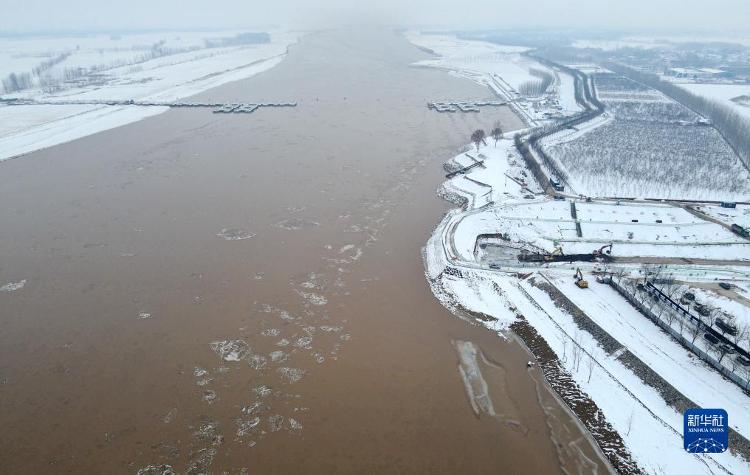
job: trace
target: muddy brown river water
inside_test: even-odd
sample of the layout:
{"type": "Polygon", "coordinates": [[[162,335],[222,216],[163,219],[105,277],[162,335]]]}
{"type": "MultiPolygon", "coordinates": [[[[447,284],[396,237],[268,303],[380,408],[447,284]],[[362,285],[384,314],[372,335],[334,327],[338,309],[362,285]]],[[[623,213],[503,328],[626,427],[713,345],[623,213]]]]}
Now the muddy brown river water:
{"type": "Polygon", "coordinates": [[[502,121],[507,131],[523,125],[507,108],[472,114],[438,114],[425,108],[429,100],[491,98],[487,89],[441,71],[409,66],[427,55],[393,32],[321,32],[304,37],[279,66],[252,78],[214,89],[196,98],[226,101],[299,101],[296,109],[264,110],[248,115],[217,115],[198,110],[177,110],[0,164],[0,285],[26,280],[24,288],[0,294],[0,470],[4,473],[135,473],[151,465],[151,473],[161,473],[167,464],[180,473],[602,473],[607,466],[574,420],[547,389],[538,371],[526,369],[527,354],[518,344],[451,315],[432,297],[419,252],[448,205],[436,197],[442,162],[460,149],[474,129],[502,121]],[[480,368],[497,415],[474,414],[460,374],[455,342],[472,342],[482,353],[480,368]]]}

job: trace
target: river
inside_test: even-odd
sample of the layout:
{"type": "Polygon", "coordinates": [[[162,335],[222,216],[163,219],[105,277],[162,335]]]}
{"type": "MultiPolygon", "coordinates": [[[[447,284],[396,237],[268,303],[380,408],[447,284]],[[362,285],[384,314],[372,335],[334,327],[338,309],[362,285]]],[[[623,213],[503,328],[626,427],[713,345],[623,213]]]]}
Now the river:
{"type": "Polygon", "coordinates": [[[606,465],[583,431],[547,388],[518,343],[453,316],[431,295],[419,252],[448,206],[434,194],[443,177],[442,162],[457,152],[477,127],[488,129],[498,120],[507,131],[523,126],[509,109],[500,108],[473,114],[438,114],[425,107],[430,100],[491,98],[487,89],[440,71],[410,66],[427,55],[390,31],[331,31],[306,35],[280,65],[262,74],[197,95],[195,100],[237,101],[298,101],[298,107],[243,114],[211,114],[201,110],[176,110],[0,164],[0,284],[26,280],[24,288],[0,294],[0,471],[11,473],[134,473],[147,466],[171,465],[179,473],[415,473],[563,473],[606,471],[606,465]],[[481,367],[497,416],[475,415],[458,369],[457,342],[473,342],[485,357],[481,367]]]}

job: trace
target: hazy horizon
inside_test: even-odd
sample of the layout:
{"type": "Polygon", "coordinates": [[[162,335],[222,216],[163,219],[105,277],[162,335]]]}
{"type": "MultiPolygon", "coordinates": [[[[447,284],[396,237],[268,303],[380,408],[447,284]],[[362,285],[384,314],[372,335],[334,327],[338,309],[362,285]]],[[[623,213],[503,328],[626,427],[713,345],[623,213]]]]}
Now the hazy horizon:
{"type": "Polygon", "coordinates": [[[747,26],[750,22],[750,7],[743,0],[718,0],[714,2],[663,0],[652,2],[642,0],[606,5],[596,0],[575,0],[563,3],[552,0],[539,0],[532,3],[480,0],[467,2],[417,0],[405,5],[393,0],[383,0],[374,4],[355,4],[341,0],[325,0],[313,3],[294,0],[281,0],[273,3],[257,2],[248,3],[237,0],[218,0],[209,6],[194,0],[163,0],[159,2],[136,0],[127,3],[105,4],[91,0],[74,0],[64,3],[47,0],[30,0],[22,4],[1,0],[0,7],[5,14],[0,18],[0,33],[39,33],[51,31],[92,31],[230,29],[267,28],[273,26],[288,28],[307,29],[376,26],[457,29],[579,29],[589,31],[615,30],[625,32],[673,34],[710,33],[728,36],[748,35],[747,26]]]}

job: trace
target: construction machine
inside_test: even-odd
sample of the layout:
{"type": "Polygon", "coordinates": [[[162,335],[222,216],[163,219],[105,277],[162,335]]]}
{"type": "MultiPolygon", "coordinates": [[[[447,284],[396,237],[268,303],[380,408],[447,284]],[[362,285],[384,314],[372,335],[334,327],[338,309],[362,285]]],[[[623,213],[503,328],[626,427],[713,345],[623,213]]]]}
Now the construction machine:
{"type": "Polygon", "coordinates": [[[597,257],[601,257],[601,256],[605,255],[605,250],[606,248],[606,253],[607,255],[611,254],[612,250],[612,243],[609,244],[604,246],[600,248],[593,251],[593,255],[597,257]]]}
{"type": "Polygon", "coordinates": [[[561,246],[556,246],[552,253],[544,255],[544,260],[549,262],[558,260],[556,256],[563,256],[564,254],[561,246]]]}
{"type": "Polygon", "coordinates": [[[583,278],[583,274],[580,268],[577,268],[575,275],[575,283],[579,288],[583,289],[588,288],[588,281],[587,281],[583,278]]]}

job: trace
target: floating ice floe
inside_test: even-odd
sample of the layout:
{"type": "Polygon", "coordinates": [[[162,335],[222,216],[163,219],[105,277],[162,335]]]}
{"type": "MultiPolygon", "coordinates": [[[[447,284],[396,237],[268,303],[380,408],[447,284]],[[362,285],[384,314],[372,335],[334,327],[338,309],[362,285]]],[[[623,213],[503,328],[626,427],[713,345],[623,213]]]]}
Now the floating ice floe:
{"type": "Polygon", "coordinates": [[[276,343],[277,346],[284,347],[288,346],[290,344],[289,340],[285,339],[282,339],[276,343]]]}
{"type": "Polygon", "coordinates": [[[194,457],[190,462],[185,473],[192,474],[203,474],[210,473],[210,467],[218,451],[214,448],[204,448],[197,451],[194,457]]]}
{"type": "Polygon", "coordinates": [[[279,329],[275,328],[272,328],[264,330],[260,333],[264,336],[277,336],[281,333],[279,329]]]}
{"type": "Polygon", "coordinates": [[[196,378],[198,378],[206,375],[209,373],[208,370],[205,369],[200,367],[195,367],[193,374],[196,378]]]}
{"type": "Polygon", "coordinates": [[[298,294],[310,304],[318,306],[322,306],[327,304],[327,299],[325,296],[317,294],[310,292],[304,292],[299,290],[295,290],[298,294]]]}
{"type": "Polygon", "coordinates": [[[305,373],[304,369],[285,367],[277,369],[283,381],[290,383],[295,383],[301,380],[305,373]]]}
{"type": "Polygon", "coordinates": [[[173,470],[172,466],[165,464],[156,465],[152,464],[145,467],[141,468],[137,471],[137,475],[175,475],[175,471],[173,470]]]}
{"type": "Polygon", "coordinates": [[[18,282],[11,282],[6,284],[1,287],[0,286],[0,291],[5,292],[11,292],[16,291],[22,289],[25,285],[27,281],[28,280],[24,279],[18,282]]]}
{"type": "Polygon", "coordinates": [[[284,418],[280,415],[276,414],[275,415],[269,416],[268,421],[271,432],[275,432],[281,430],[283,423],[284,418]]]}
{"type": "Polygon", "coordinates": [[[294,346],[299,347],[297,348],[309,349],[312,343],[312,337],[308,336],[304,336],[306,337],[301,337],[296,340],[294,344],[294,346]]]}
{"type": "Polygon", "coordinates": [[[162,421],[166,424],[167,424],[171,423],[174,419],[177,413],[177,408],[172,408],[162,419],[162,421]]]}
{"type": "Polygon", "coordinates": [[[258,401],[257,401],[252,404],[248,406],[244,406],[241,411],[244,415],[248,416],[262,412],[265,408],[264,404],[258,401]]]}
{"type": "Polygon", "coordinates": [[[342,329],[342,327],[324,325],[319,327],[320,330],[324,332],[340,332],[342,329]]]}
{"type": "Polygon", "coordinates": [[[217,235],[223,239],[229,241],[244,240],[252,238],[256,236],[256,234],[242,229],[236,228],[223,228],[217,235]]]}
{"type": "Polygon", "coordinates": [[[237,437],[243,437],[248,434],[252,432],[259,426],[260,422],[260,417],[256,417],[250,420],[237,419],[236,423],[238,427],[236,433],[237,437]]]}
{"type": "Polygon", "coordinates": [[[292,430],[302,430],[302,423],[293,418],[288,418],[289,428],[292,430]]]}
{"type": "Polygon", "coordinates": [[[277,351],[272,351],[269,355],[273,363],[279,363],[287,360],[288,358],[288,354],[280,350],[275,350],[277,351]]]}
{"type": "Polygon", "coordinates": [[[318,364],[322,364],[325,360],[325,356],[322,354],[318,352],[315,352],[313,356],[315,360],[318,364]]]}
{"type": "Polygon", "coordinates": [[[248,358],[248,363],[250,367],[256,370],[261,370],[267,366],[267,361],[265,357],[261,355],[253,355],[248,358]]]}
{"type": "Polygon", "coordinates": [[[265,385],[261,385],[254,388],[253,390],[259,397],[264,398],[272,394],[272,389],[265,385]]]}
{"type": "Polygon", "coordinates": [[[231,340],[215,341],[210,344],[212,350],[224,361],[239,361],[247,356],[250,352],[250,346],[243,340],[236,339],[238,340],[231,340]]]}
{"type": "Polygon", "coordinates": [[[280,318],[285,321],[293,321],[297,319],[297,318],[292,315],[288,312],[282,309],[279,313],[279,318],[280,318]]]}
{"type": "Polygon", "coordinates": [[[151,313],[143,312],[139,312],[137,319],[149,319],[153,316],[152,315],[151,313]]]}
{"type": "Polygon", "coordinates": [[[217,393],[213,390],[208,389],[204,391],[202,398],[204,401],[209,403],[210,404],[214,402],[217,398],[217,393]]]}
{"type": "Polygon", "coordinates": [[[290,219],[283,220],[275,224],[275,226],[286,230],[294,231],[306,228],[318,226],[320,225],[319,223],[314,221],[301,218],[288,218],[290,219]]]}

